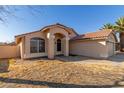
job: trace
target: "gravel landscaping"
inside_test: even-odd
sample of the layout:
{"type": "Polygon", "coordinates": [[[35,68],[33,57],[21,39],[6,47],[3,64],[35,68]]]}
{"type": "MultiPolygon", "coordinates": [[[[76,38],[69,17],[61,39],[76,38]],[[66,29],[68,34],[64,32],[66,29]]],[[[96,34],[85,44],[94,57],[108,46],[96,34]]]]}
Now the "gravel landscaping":
{"type": "Polygon", "coordinates": [[[56,60],[49,60],[45,58],[41,58],[43,59],[26,60],[22,60],[18,59],[9,61],[7,60],[0,60],[1,65],[0,66],[0,87],[7,87],[12,88],[19,87],[26,88],[24,87],[33,88],[40,88],[38,87],[46,88],[48,87],[53,88],[61,88],[65,87],[68,88],[79,87],[77,88],[86,87],[123,87],[124,85],[124,64],[122,61],[121,63],[113,62],[106,60],[87,59],[85,58],[79,61],[76,60],[67,62],[61,60],[61,62],[57,57],[56,60]],[[3,69],[3,65],[4,63],[4,67],[3,69]]]}

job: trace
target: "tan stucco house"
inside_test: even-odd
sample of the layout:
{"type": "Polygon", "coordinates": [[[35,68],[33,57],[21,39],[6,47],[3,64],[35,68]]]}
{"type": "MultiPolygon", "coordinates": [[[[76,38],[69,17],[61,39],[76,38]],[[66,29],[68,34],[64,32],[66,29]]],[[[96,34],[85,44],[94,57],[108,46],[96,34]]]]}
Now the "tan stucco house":
{"type": "MultiPolygon", "coordinates": [[[[117,41],[116,37],[113,31],[109,29],[101,30],[96,32],[88,33],[81,35],[77,34],[73,29],[57,23],[57,24],[47,26],[38,31],[36,31],[15,36],[16,48],[13,52],[17,52],[15,54],[15,56],[21,57],[23,59],[31,58],[35,58],[39,57],[48,56],[48,58],[53,59],[57,55],[61,55],[68,56],[72,54],[73,55],[80,55],[92,57],[97,58],[106,58],[115,54],[115,45],[117,41]]],[[[1,53],[0,55],[1,57],[1,53]]]]}

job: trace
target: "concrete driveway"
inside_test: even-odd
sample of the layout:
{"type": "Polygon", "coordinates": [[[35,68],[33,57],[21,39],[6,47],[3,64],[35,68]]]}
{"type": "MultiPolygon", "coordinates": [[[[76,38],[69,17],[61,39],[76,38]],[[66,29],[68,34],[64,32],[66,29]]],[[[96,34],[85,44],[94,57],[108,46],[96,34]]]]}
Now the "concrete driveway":
{"type": "Polygon", "coordinates": [[[71,56],[67,57],[63,56],[57,56],[56,59],[58,59],[62,61],[69,62],[84,62],[82,63],[87,62],[106,62],[119,63],[123,63],[124,61],[124,53],[120,52],[122,53],[119,52],[118,53],[112,56],[107,59],[97,59],[84,56],[71,56]]]}
{"type": "Polygon", "coordinates": [[[122,52],[120,52],[108,58],[109,61],[116,62],[120,62],[118,63],[123,62],[124,62],[124,53],[122,52]]]}

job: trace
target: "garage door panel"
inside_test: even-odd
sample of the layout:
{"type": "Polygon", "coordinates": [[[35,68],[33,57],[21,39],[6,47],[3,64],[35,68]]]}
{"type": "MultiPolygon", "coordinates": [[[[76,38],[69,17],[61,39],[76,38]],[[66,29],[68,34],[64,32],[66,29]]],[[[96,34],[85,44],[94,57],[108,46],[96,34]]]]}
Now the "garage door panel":
{"type": "Polygon", "coordinates": [[[75,42],[71,42],[70,45],[70,53],[72,54],[81,55],[93,57],[97,58],[101,57],[105,57],[107,56],[106,52],[107,53],[106,49],[107,50],[106,46],[100,43],[99,42],[99,41],[94,42],[94,41],[85,42],[77,41],[75,42]]]}

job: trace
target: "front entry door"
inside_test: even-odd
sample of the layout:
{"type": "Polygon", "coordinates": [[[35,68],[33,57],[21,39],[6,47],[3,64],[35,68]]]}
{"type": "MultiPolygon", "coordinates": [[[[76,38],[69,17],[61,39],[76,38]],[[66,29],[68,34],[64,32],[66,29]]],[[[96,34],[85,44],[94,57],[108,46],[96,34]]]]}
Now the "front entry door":
{"type": "Polygon", "coordinates": [[[57,39],[57,52],[60,52],[61,50],[61,39],[57,39]]]}
{"type": "Polygon", "coordinates": [[[57,39],[55,45],[55,54],[58,55],[62,54],[62,46],[61,39],[57,39]]]}

